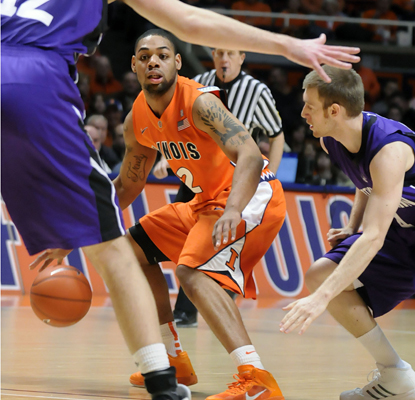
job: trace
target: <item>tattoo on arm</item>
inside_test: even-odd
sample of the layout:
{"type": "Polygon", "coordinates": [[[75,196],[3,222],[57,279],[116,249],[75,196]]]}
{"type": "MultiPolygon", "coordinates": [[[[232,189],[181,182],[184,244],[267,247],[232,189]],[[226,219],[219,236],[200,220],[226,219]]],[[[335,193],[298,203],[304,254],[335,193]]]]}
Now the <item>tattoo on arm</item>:
{"type": "Polygon", "coordinates": [[[146,163],[148,158],[143,154],[142,154],[138,156],[134,156],[135,161],[133,162],[129,162],[127,166],[127,178],[131,179],[134,183],[140,180],[144,180],[146,175],[145,172],[146,163]]]}
{"type": "Polygon", "coordinates": [[[210,101],[205,101],[204,104],[197,112],[202,121],[209,129],[220,137],[220,139],[224,145],[229,141],[230,144],[236,146],[244,144],[250,136],[246,131],[244,127],[236,123],[228,114],[224,107],[219,106],[216,102],[210,101]]]}

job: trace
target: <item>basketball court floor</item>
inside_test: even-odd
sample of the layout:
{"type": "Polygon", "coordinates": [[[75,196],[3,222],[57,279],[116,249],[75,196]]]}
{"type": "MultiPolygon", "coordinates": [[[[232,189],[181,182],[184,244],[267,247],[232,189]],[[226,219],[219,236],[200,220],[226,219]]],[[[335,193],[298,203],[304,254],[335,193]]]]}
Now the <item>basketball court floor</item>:
{"type": "MultiPolygon", "coordinates": [[[[149,395],[142,389],[131,387],[128,378],[135,368],[117,325],[113,311],[107,301],[101,301],[99,306],[93,306],[85,318],[74,326],[65,328],[50,327],[38,320],[32,311],[25,296],[2,296],[1,325],[1,398],[11,400],[25,399],[90,400],[107,399],[150,399],[149,395]]],[[[284,314],[281,309],[289,300],[257,302],[238,298],[237,302],[252,340],[265,366],[277,379],[287,400],[338,400],[340,392],[366,384],[366,375],[375,367],[370,357],[360,345],[325,312],[303,336],[293,333],[287,335],[279,332],[278,325],[284,314]]],[[[204,400],[207,396],[226,390],[226,383],[233,381],[232,375],[237,372],[230,358],[203,320],[199,318],[199,327],[179,330],[183,347],[189,353],[200,382],[191,387],[194,400],[204,400]]],[[[405,360],[415,366],[415,300],[411,300],[378,321],[388,337],[405,360]]]]}

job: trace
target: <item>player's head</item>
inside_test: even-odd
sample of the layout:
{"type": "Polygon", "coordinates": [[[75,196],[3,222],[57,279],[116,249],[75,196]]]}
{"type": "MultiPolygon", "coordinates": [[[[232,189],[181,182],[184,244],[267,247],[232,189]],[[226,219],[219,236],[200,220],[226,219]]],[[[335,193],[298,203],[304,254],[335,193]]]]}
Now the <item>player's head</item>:
{"type": "Polygon", "coordinates": [[[323,68],[332,81],[329,83],[324,82],[315,71],[310,72],[305,78],[303,84],[304,94],[303,96],[305,104],[302,111],[302,117],[306,119],[315,137],[329,136],[330,132],[341,119],[349,119],[358,117],[364,109],[364,89],[362,81],[359,75],[353,69],[345,70],[325,65],[323,68]]]}
{"type": "Polygon", "coordinates": [[[217,75],[219,79],[225,82],[229,82],[236,78],[239,74],[241,70],[242,65],[245,59],[245,53],[241,51],[229,50],[217,48],[212,50],[212,56],[217,75]]]}
{"type": "Polygon", "coordinates": [[[166,31],[159,29],[151,29],[143,34],[137,39],[135,47],[135,54],[132,58],[131,67],[144,91],[154,95],[164,95],[173,85],[177,79],[177,74],[181,67],[181,55],[177,54],[173,35],[166,31]]]}

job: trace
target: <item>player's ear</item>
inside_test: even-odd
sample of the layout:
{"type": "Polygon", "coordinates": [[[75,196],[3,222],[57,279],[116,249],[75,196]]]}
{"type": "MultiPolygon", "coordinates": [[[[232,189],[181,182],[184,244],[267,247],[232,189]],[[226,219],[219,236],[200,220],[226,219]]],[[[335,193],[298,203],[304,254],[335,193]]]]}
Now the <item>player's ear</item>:
{"type": "Polygon", "coordinates": [[[176,64],[176,68],[178,72],[181,69],[182,65],[182,59],[180,54],[176,54],[175,58],[176,64]]]}
{"type": "Polygon", "coordinates": [[[333,103],[329,108],[329,112],[332,117],[335,117],[339,115],[341,110],[340,105],[337,103],[333,103]]]}
{"type": "Polygon", "coordinates": [[[133,55],[131,61],[131,68],[134,73],[136,73],[136,59],[135,55],[133,55]]]}

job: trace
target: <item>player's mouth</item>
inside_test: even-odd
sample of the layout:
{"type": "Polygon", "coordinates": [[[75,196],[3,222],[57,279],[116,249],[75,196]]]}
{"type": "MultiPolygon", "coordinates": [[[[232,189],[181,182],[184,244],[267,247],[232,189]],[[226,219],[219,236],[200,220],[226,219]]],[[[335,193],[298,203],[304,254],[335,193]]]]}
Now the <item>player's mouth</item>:
{"type": "Polygon", "coordinates": [[[163,75],[156,71],[152,71],[147,74],[147,78],[150,82],[154,84],[158,84],[162,83],[163,79],[163,75]]]}

